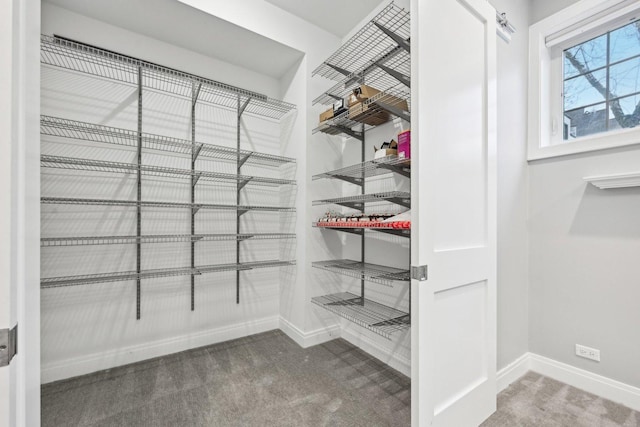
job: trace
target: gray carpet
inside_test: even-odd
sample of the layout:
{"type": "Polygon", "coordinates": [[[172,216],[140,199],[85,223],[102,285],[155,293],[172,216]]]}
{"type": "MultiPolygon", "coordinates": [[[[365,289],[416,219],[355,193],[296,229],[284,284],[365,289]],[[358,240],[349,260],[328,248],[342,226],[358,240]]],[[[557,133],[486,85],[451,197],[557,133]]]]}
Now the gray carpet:
{"type": "Polygon", "coordinates": [[[533,372],[529,372],[498,395],[498,411],[491,416],[481,427],[614,427],[621,426],[636,427],[640,426],[640,413],[623,406],[533,372]]]}
{"type": "Polygon", "coordinates": [[[279,330],[236,340],[42,386],[42,426],[49,426],[261,426],[352,426],[410,426],[410,379],[340,339],[307,349],[301,348],[279,330]]]}
{"type": "MultiPolygon", "coordinates": [[[[258,426],[263,427],[278,426],[314,427],[323,426],[410,426],[410,379],[385,365],[341,339],[306,349],[301,348],[280,331],[273,331],[42,386],[42,425],[60,427],[87,426],[258,426]]],[[[534,373],[528,373],[498,395],[498,410],[481,427],[545,427],[640,426],[640,413],[534,373]]]]}

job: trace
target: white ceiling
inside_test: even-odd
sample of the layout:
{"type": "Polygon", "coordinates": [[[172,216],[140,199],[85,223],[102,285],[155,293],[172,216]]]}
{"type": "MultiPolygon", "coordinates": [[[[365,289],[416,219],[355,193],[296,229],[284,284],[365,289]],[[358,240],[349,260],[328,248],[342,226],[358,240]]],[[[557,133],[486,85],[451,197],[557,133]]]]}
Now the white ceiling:
{"type": "Polygon", "coordinates": [[[98,1],[76,0],[44,0],[48,2],[97,20],[208,56],[276,78],[282,77],[301,57],[302,53],[294,49],[174,0],[104,0],[98,1]]]}
{"type": "Polygon", "coordinates": [[[268,2],[321,28],[341,38],[345,36],[378,5],[385,0],[271,0],[265,0],[268,2]]]}

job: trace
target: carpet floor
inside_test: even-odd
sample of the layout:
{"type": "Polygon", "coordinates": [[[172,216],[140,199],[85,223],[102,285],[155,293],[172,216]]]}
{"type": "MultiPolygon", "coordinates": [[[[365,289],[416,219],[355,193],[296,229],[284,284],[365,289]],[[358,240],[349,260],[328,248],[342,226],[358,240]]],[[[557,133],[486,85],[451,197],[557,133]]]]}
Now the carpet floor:
{"type": "Polygon", "coordinates": [[[620,426],[631,427],[640,427],[640,413],[623,406],[576,388],[533,372],[529,372],[498,395],[497,405],[498,409],[481,427],[616,427],[620,426]]]}
{"type": "Polygon", "coordinates": [[[42,426],[68,427],[77,426],[173,426],[279,426],[311,427],[324,426],[410,426],[410,379],[341,339],[306,349],[302,348],[279,330],[265,333],[49,384],[42,386],[42,426]]]}
{"type": "MultiPolygon", "coordinates": [[[[357,427],[410,426],[410,379],[340,338],[318,346],[302,349],[279,330],[265,333],[44,385],[42,389],[42,427],[104,426],[171,427],[190,426],[305,427],[334,426],[357,427]]],[[[640,413],[534,373],[528,373],[498,395],[498,410],[481,427],[543,427],[640,426],[640,413]]]]}

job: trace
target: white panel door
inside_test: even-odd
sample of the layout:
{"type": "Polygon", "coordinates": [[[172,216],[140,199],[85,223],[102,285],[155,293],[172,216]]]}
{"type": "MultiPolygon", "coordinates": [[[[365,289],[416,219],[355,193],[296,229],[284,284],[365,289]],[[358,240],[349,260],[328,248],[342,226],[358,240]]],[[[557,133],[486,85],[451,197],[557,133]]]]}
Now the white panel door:
{"type": "Polygon", "coordinates": [[[495,9],[485,0],[413,0],[412,5],[412,174],[412,266],[428,265],[427,281],[412,280],[412,419],[415,426],[477,426],[496,410],[496,169],[496,32],[495,9]]]}
{"type": "MultiPolygon", "coordinates": [[[[19,324],[17,354],[8,366],[0,367],[0,427],[40,426],[40,375],[39,332],[40,323],[39,278],[39,225],[40,221],[39,166],[39,80],[40,0],[9,0],[0,3],[0,329],[10,329],[19,324]]],[[[0,347],[0,353],[9,350],[0,347]]]]}
{"type": "MultiPolygon", "coordinates": [[[[14,98],[12,94],[13,90],[15,68],[13,64],[13,50],[15,39],[13,18],[14,12],[14,2],[4,2],[0,11],[0,329],[8,329],[16,325],[16,288],[12,276],[12,235],[11,231],[12,217],[11,207],[12,197],[12,143],[15,135],[12,117],[14,98]]],[[[15,363],[0,368],[0,427],[16,426],[16,367],[15,363]]],[[[7,353],[9,348],[0,348],[0,352],[7,353]]]]}

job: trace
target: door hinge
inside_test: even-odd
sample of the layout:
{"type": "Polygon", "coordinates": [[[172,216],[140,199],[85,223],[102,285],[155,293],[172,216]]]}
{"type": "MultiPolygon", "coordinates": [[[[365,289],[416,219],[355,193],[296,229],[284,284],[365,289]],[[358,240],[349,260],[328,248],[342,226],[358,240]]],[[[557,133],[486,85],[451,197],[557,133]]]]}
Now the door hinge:
{"type": "Polygon", "coordinates": [[[16,324],[13,328],[9,329],[0,329],[0,367],[7,366],[11,361],[17,352],[17,341],[18,325],[16,324]]]}
{"type": "Polygon", "coordinates": [[[428,277],[428,266],[426,265],[422,265],[420,266],[412,266],[411,269],[411,279],[422,281],[426,281],[428,277]]]}

